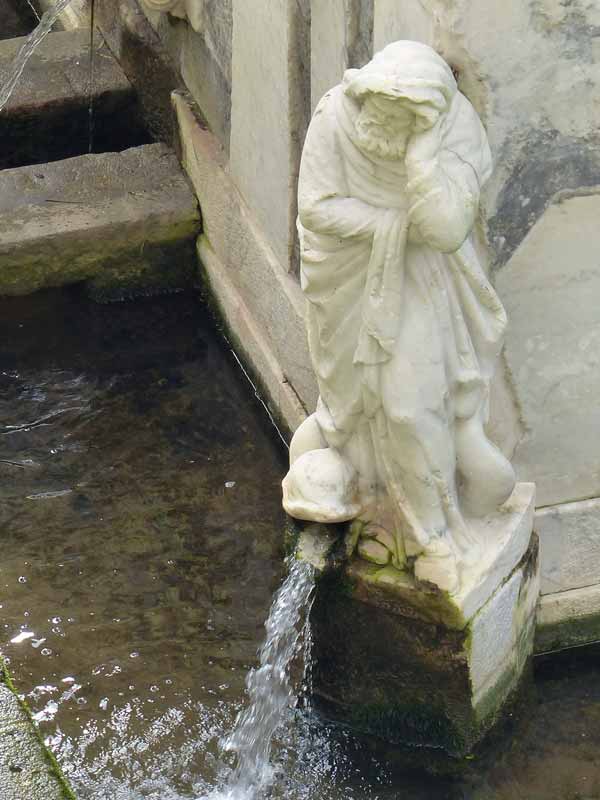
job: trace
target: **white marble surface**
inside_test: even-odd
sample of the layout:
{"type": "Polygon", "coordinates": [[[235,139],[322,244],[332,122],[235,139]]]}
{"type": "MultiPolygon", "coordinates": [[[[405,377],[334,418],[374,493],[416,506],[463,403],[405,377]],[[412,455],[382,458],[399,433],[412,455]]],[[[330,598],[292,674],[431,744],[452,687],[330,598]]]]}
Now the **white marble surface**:
{"type": "MultiPolygon", "coordinates": [[[[550,206],[506,265],[497,274],[496,285],[509,310],[511,323],[506,340],[506,356],[514,381],[526,432],[515,453],[515,464],[520,475],[535,478],[538,489],[538,504],[545,505],[600,496],[600,315],[599,311],[600,283],[600,194],[587,196],[566,198],[550,206]]],[[[600,516],[596,516],[597,534],[600,538],[600,516]]]]}
{"type": "Polygon", "coordinates": [[[296,196],[296,172],[309,109],[304,107],[304,98],[300,81],[303,68],[310,71],[310,64],[304,64],[297,40],[303,20],[300,0],[282,0],[276,3],[237,0],[233,6],[233,33],[230,158],[229,171],[259,226],[263,230],[283,269],[291,267],[295,242],[296,196]]]}
{"type": "Polygon", "coordinates": [[[324,94],[339,82],[340,76],[349,65],[348,61],[347,36],[347,16],[348,4],[347,0],[312,0],[311,5],[311,107],[313,111],[324,94]]]}
{"type": "Polygon", "coordinates": [[[541,591],[543,595],[596,585],[600,585],[600,500],[594,499],[543,508],[536,513],[534,526],[540,537],[541,565],[541,591]]]}
{"type": "Polygon", "coordinates": [[[151,12],[168,13],[176,17],[188,20],[190,24],[196,31],[200,32],[203,28],[204,0],[141,0],[141,3],[145,9],[151,12]]]}

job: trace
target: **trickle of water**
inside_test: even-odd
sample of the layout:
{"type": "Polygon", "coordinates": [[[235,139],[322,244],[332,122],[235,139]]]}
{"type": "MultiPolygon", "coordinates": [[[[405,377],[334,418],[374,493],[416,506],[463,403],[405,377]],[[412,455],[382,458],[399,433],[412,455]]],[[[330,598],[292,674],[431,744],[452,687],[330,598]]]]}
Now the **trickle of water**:
{"type": "Polygon", "coordinates": [[[293,558],[288,561],[289,574],[275,596],[266,624],[266,638],[259,652],[260,666],[250,671],[245,682],[250,701],[249,706],[239,714],[233,731],[225,742],[225,749],[237,755],[237,765],[224,791],[214,798],[224,800],[251,800],[263,796],[272,779],[270,760],[273,735],[285,719],[286,713],[293,704],[295,694],[290,681],[289,667],[296,656],[303,650],[305,674],[310,671],[308,623],[314,585],[314,570],[311,565],[293,558]]]}
{"type": "Polygon", "coordinates": [[[5,107],[17,84],[30,57],[49,32],[60,14],[70,4],[71,0],[57,0],[56,5],[45,12],[42,16],[39,24],[29,36],[20,49],[13,63],[7,80],[0,88],[0,112],[5,107]]]}

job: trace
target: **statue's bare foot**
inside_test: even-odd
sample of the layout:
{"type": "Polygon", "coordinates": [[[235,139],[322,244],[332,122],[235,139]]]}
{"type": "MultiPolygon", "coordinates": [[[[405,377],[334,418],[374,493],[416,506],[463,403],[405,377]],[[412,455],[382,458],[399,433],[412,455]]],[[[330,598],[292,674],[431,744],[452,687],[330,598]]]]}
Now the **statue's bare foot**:
{"type": "Polygon", "coordinates": [[[358,544],[358,555],[365,560],[382,566],[393,562],[397,563],[396,550],[396,545],[393,534],[378,524],[371,522],[366,525],[361,534],[358,544]]]}

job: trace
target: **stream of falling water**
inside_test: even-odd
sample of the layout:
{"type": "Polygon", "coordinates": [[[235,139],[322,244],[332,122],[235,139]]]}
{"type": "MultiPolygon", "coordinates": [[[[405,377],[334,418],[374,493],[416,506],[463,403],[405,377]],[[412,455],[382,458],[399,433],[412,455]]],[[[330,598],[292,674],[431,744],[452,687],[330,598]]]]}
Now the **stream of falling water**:
{"type": "Polygon", "coordinates": [[[308,622],[314,587],[314,571],[311,565],[293,558],[289,561],[289,574],[274,598],[266,624],[266,638],[260,650],[260,666],[248,672],[246,686],[250,701],[248,707],[239,714],[233,731],[224,742],[224,749],[235,753],[238,762],[224,789],[212,795],[212,800],[254,800],[263,796],[274,778],[270,760],[273,735],[284,722],[296,696],[290,678],[290,665],[302,650],[305,676],[310,673],[310,635],[308,622]]]}
{"type": "Polygon", "coordinates": [[[55,22],[64,9],[70,4],[71,0],[57,0],[56,5],[45,12],[42,16],[39,24],[29,36],[19,51],[11,68],[8,79],[0,88],[0,112],[5,107],[15,88],[29,59],[39,45],[50,31],[55,22]]]}

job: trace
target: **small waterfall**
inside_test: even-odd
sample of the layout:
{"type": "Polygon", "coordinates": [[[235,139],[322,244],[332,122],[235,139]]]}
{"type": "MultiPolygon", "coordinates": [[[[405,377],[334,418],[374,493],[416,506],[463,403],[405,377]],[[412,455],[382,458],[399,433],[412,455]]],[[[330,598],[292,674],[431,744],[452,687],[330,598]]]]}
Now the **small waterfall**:
{"type": "Polygon", "coordinates": [[[49,32],[60,14],[69,4],[72,0],[57,0],[56,5],[45,12],[42,16],[39,24],[29,36],[19,51],[11,69],[8,79],[0,89],[0,112],[4,108],[13,92],[22,74],[27,62],[37,47],[49,32]]]}
{"type": "Polygon", "coordinates": [[[285,719],[286,713],[296,697],[290,681],[289,668],[294,658],[303,650],[305,675],[309,670],[307,649],[310,645],[308,622],[314,584],[314,569],[308,563],[292,558],[288,561],[290,573],[276,594],[266,624],[266,638],[260,650],[260,666],[250,671],[246,680],[250,704],[238,717],[233,731],[225,743],[225,749],[237,754],[237,765],[226,787],[212,800],[253,800],[263,796],[272,779],[270,760],[273,735],[285,719]]]}

